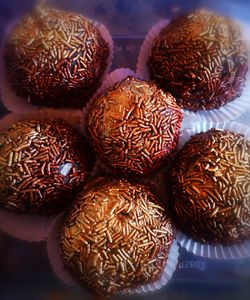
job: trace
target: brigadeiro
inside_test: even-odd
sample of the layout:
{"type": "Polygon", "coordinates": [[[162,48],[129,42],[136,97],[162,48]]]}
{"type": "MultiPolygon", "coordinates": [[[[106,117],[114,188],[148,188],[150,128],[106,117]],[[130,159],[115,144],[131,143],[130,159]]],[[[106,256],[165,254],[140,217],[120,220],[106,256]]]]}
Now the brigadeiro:
{"type": "Polygon", "coordinates": [[[179,152],[176,158],[169,176],[171,192],[171,198],[169,202],[172,215],[176,225],[185,233],[197,241],[204,243],[229,245],[238,243],[242,241],[250,238],[250,142],[242,135],[227,131],[223,131],[212,129],[206,132],[197,134],[192,137],[179,152]]]}
{"type": "Polygon", "coordinates": [[[94,100],[89,109],[87,120],[87,124],[88,134],[95,149],[103,160],[110,166],[115,169],[124,173],[139,174],[147,174],[171,158],[177,145],[182,118],[182,113],[175,100],[169,93],[165,93],[154,84],[129,76],[123,80],[94,100]]]}
{"type": "Polygon", "coordinates": [[[82,107],[90,98],[99,86],[106,67],[110,49],[96,26],[89,20],[79,14],[54,9],[46,7],[39,7],[21,20],[12,30],[6,42],[4,53],[9,80],[11,85],[18,96],[26,97],[31,104],[56,107],[82,107]]]}
{"type": "Polygon", "coordinates": [[[0,207],[17,213],[30,214],[36,214],[48,216],[59,212],[68,205],[77,189],[81,186],[86,179],[88,174],[88,168],[87,159],[85,153],[86,149],[86,145],[82,137],[71,127],[62,121],[58,120],[24,120],[13,124],[9,129],[0,132],[0,207]]]}
{"type": "Polygon", "coordinates": [[[173,237],[172,227],[163,207],[152,193],[144,185],[129,182],[123,179],[97,178],[82,192],[78,196],[64,220],[61,230],[60,237],[61,253],[66,269],[80,285],[89,289],[96,294],[106,296],[158,280],[161,276],[164,269],[173,237]]]}
{"type": "Polygon", "coordinates": [[[165,90],[173,94],[176,98],[179,105],[183,108],[188,109],[193,111],[215,109],[220,107],[240,96],[243,89],[247,71],[247,49],[242,39],[240,29],[232,20],[226,17],[220,16],[205,10],[198,10],[193,12],[180,15],[173,19],[166,27],[161,30],[159,34],[155,39],[147,63],[150,76],[153,79],[165,90]]]}

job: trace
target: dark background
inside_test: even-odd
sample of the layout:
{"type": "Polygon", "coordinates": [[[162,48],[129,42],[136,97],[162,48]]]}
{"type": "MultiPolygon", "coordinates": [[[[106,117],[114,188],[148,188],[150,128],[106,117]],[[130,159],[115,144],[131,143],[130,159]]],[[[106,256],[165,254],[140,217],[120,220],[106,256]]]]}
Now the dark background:
{"type": "MultiPolygon", "coordinates": [[[[155,0],[56,0],[44,2],[52,3],[58,7],[79,12],[106,25],[113,35],[115,46],[115,54],[113,68],[120,67],[128,67],[135,69],[138,52],[144,37],[153,24],[164,18],[168,18],[181,11],[201,7],[205,7],[240,20],[246,23],[250,22],[250,1],[219,0],[215,1],[201,1],[185,0],[181,1],[155,0]]],[[[90,295],[81,290],[73,289],[62,284],[54,274],[47,258],[45,242],[37,243],[30,243],[16,240],[0,232],[0,300],[60,300],[91,299],[90,295]]],[[[204,259],[187,253],[184,249],[180,249],[180,256],[179,263],[171,281],[159,292],[142,296],[134,296],[130,299],[146,299],[211,300],[250,299],[250,259],[234,261],[220,261],[204,259]]],[[[8,23],[22,15],[33,7],[37,1],[31,0],[0,0],[0,41],[2,41],[8,23]]],[[[242,115],[238,121],[250,126],[250,111],[242,115]]],[[[0,104],[0,118],[7,113],[6,109],[0,104]]],[[[123,297],[115,297],[119,299],[123,297]]]]}

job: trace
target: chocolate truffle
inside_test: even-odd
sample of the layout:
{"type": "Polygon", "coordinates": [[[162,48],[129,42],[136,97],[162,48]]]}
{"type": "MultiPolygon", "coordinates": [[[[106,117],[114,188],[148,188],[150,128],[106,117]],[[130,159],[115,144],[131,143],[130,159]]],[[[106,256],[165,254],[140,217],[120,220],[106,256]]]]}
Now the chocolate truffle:
{"type": "Polygon", "coordinates": [[[206,132],[198,134],[192,137],[179,152],[171,170],[170,176],[171,198],[169,202],[170,207],[175,223],[182,231],[196,240],[203,243],[230,245],[250,238],[250,142],[241,135],[228,131],[221,131],[212,129],[206,132]]]}
{"type": "Polygon", "coordinates": [[[90,139],[94,147],[102,159],[110,166],[124,173],[145,174],[150,172],[171,158],[176,147],[178,140],[182,117],[182,113],[175,100],[169,93],[165,93],[154,84],[131,77],[127,77],[94,101],[90,107],[87,122],[90,139]]]}
{"type": "Polygon", "coordinates": [[[173,237],[172,226],[163,207],[152,193],[143,185],[130,183],[123,179],[97,178],[89,187],[81,192],[65,218],[60,235],[60,241],[62,256],[66,269],[79,284],[102,296],[110,295],[131,288],[153,282],[160,278],[164,269],[173,237]]]}
{"type": "Polygon", "coordinates": [[[149,58],[147,63],[151,79],[156,80],[160,87],[173,94],[176,98],[178,104],[182,107],[193,111],[214,109],[222,106],[240,96],[244,85],[247,69],[247,49],[241,37],[241,33],[239,28],[233,21],[228,18],[220,16],[205,10],[198,10],[193,12],[184,14],[175,18],[164,28],[161,31],[154,41],[149,58]]]}
{"type": "Polygon", "coordinates": [[[0,133],[0,207],[6,209],[10,210],[16,213],[37,214],[48,216],[59,212],[71,201],[74,193],[86,179],[88,167],[85,154],[86,147],[82,137],[72,128],[62,121],[58,120],[51,121],[33,120],[26,120],[15,123],[8,129],[0,133]]]}
{"type": "Polygon", "coordinates": [[[11,32],[6,42],[5,51],[5,57],[7,70],[11,85],[18,96],[26,97],[32,104],[56,107],[82,107],[89,99],[98,88],[106,67],[109,50],[107,43],[105,42],[96,26],[89,20],[78,14],[44,7],[39,7],[20,21],[11,32]]]}

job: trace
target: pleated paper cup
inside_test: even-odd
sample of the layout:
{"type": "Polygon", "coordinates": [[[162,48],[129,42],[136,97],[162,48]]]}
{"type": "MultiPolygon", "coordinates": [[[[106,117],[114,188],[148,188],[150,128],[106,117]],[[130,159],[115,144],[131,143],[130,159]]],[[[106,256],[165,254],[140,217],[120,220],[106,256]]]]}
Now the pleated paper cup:
{"type": "Polygon", "coordinates": [[[81,132],[81,126],[82,112],[81,110],[61,109],[44,108],[39,110],[34,111],[23,114],[17,113],[10,113],[8,114],[0,120],[0,131],[7,129],[13,124],[16,122],[23,120],[31,119],[42,120],[48,120],[59,119],[64,121],[70,125],[79,132],[81,132]]]}
{"type": "MultiPolygon", "coordinates": [[[[238,118],[245,112],[250,108],[250,71],[248,71],[246,78],[245,86],[241,96],[223,106],[217,109],[205,110],[194,112],[190,110],[183,109],[184,117],[184,121],[186,117],[193,118],[204,121],[221,122],[234,120],[238,118]]],[[[160,31],[164,28],[169,24],[170,20],[165,19],[155,24],[149,31],[145,38],[140,50],[137,62],[136,72],[139,77],[149,81],[150,77],[147,65],[148,58],[151,52],[152,47],[154,43],[155,38],[159,35],[160,31]]],[[[242,30],[242,34],[243,38],[246,42],[250,48],[249,36],[250,36],[250,26],[240,22],[242,30]]]]}
{"type": "MultiPolygon", "coordinates": [[[[0,55],[0,74],[1,72],[0,81],[0,88],[2,101],[4,105],[9,111],[17,113],[25,113],[34,111],[42,108],[46,108],[46,106],[39,105],[35,105],[29,102],[29,98],[18,96],[15,91],[12,87],[8,77],[7,68],[6,64],[4,60],[4,52],[6,40],[14,27],[18,22],[18,20],[11,22],[8,27],[6,31],[6,36],[1,46],[0,55]]],[[[103,80],[110,70],[112,63],[114,52],[114,47],[112,37],[110,33],[106,27],[102,24],[96,21],[92,21],[93,25],[97,27],[101,35],[108,45],[109,47],[109,55],[107,59],[107,65],[103,74],[102,79],[103,80]]]]}
{"type": "Polygon", "coordinates": [[[51,228],[55,220],[55,217],[44,217],[36,215],[17,215],[13,213],[6,210],[0,209],[0,231],[1,231],[17,239],[33,242],[38,242],[42,241],[46,239],[51,228]]]}
{"type": "MultiPolygon", "coordinates": [[[[76,281],[73,278],[66,270],[60,253],[59,234],[63,218],[60,216],[54,224],[50,233],[47,240],[47,246],[48,256],[53,269],[58,278],[65,284],[74,287],[80,287],[76,281]]],[[[137,288],[127,290],[121,293],[125,294],[141,294],[155,291],[166,285],[172,277],[177,265],[178,261],[179,253],[179,249],[176,240],[174,240],[170,248],[169,254],[167,260],[166,265],[163,271],[161,278],[155,282],[150,284],[143,285],[137,288]]]]}
{"type": "Polygon", "coordinates": [[[144,78],[146,80],[150,80],[150,77],[147,65],[147,61],[149,57],[154,43],[154,39],[159,35],[160,31],[164,28],[169,24],[170,20],[166,19],[165,19],[156,23],[149,31],[145,38],[141,47],[137,61],[136,72],[140,78],[144,78]]]}
{"type": "MultiPolygon", "coordinates": [[[[3,209],[0,209],[0,230],[18,239],[34,242],[42,241],[46,239],[57,216],[58,215],[54,215],[49,217],[32,214],[33,215],[26,214],[22,214],[18,215],[13,212],[3,209]]],[[[29,119],[38,119],[43,120],[60,119],[65,121],[79,132],[80,132],[80,121],[82,117],[82,113],[80,110],[76,111],[66,110],[44,109],[35,111],[25,114],[19,114],[11,113],[0,120],[0,131],[7,129],[13,124],[19,121],[29,119]]]]}
{"type": "MultiPolygon", "coordinates": [[[[196,255],[212,259],[222,259],[226,260],[233,259],[241,259],[245,258],[250,257],[250,240],[245,240],[244,242],[238,243],[234,245],[229,246],[225,246],[220,244],[214,245],[204,244],[196,241],[191,238],[182,232],[177,229],[175,235],[178,243],[189,252],[190,252],[196,255]]],[[[205,132],[213,128],[224,130],[228,130],[236,133],[243,134],[246,138],[250,140],[250,127],[241,124],[236,122],[224,122],[220,123],[208,122],[197,122],[191,129],[189,128],[185,130],[181,133],[178,148],[182,148],[185,144],[192,136],[201,132],[205,132]]]]}

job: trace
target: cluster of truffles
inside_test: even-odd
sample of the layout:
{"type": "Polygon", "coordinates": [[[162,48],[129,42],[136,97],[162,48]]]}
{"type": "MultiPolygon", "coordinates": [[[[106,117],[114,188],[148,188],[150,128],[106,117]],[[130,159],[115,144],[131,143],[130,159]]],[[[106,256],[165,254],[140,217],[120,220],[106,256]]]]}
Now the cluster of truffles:
{"type": "MultiPolygon", "coordinates": [[[[93,22],[78,14],[45,7],[38,7],[31,13],[21,20],[13,29],[6,42],[5,49],[5,60],[10,83],[17,95],[25,97],[31,104],[58,107],[83,107],[99,86],[108,62],[110,51],[109,46],[93,22]]],[[[183,14],[173,19],[155,38],[147,63],[150,76],[161,88],[175,96],[179,106],[194,111],[218,108],[240,96],[244,86],[248,64],[248,54],[246,46],[242,39],[240,28],[230,19],[205,10],[199,10],[183,14]]]]}
{"type": "MultiPolygon", "coordinates": [[[[172,222],[189,236],[202,243],[230,245],[250,238],[250,143],[243,136],[232,132],[213,129],[196,135],[177,153],[168,175],[169,199],[165,205],[146,186],[120,178],[100,177],[91,180],[84,186],[90,171],[91,152],[82,136],[62,120],[31,120],[18,121],[0,133],[0,207],[18,214],[36,214],[48,216],[58,213],[68,206],[68,210],[61,224],[59,238],[61,255],[65,268],[77,283],[99,295],[110,295],[153,282],[161,278],[173,239],[172,222]]],[[[247,50],[241,38],[239,29],[231,20],[202,10],[175,17],[155,38],[147,64],[152,81],[144,81],[130,76],[117,83],[101,95],[95,98],[89,107],[86,122],[88,140],[97,155],[113,173],[123,176],[147,175],[170,162],[176,152],[183,115],[181,108],[195,111],[218,108],[241,95],[247,71],[247,50]]],[[[84,106],[98,88],[107,66],[110,49],[97,27],[89,20],[80,15],[44,7],[39,7],[15,26],[6,42],[4,54],[9,81],[16,94],[37,105],[78,108],[84,106]]]]}
{"type": "Polygon", "coordinates": [[[248,66],[247,49],[242,39],[239,27],[230,19],[205,10],[199,10],[194,12],[181,15],[175,18],[164,28],[161,31],[154,41],[148,61],[148,68],[151,79],[155,80],[163,89],[173,94],[176,98],[178,104],[182,107],[193,111],[218,108],[233,100],[241,95],[245,80],[248,66]]]}
{"type": "Polygon", "coordinates": [[[44,7],[38,7],[35,11],[31,13],[24,18],[15,26],[6,42],[5,51],[5,56],[7,71],[12,86],[17,95],[24,97],[33,104],[38,105],[58,107],[70,107],[74,108],[81,107],[87,102],[100,85],[102,77],[107,66],[107,59],[109,55],[109,47],[101,35],[97,27],[89,20],[78,14],[44,7]]]}
{"type": "Polygon", "coordinates": [[[170,181],[171,199],[168,203],[176,225],[184,232],[191,236],[196,240],[204,243],[229,245],[237,243],[250,238],[250,142],[241,135],[228,131],[221,131],[213,129],[207,132],[201,133],[194,136],[190,139],[177,155],[169,177],[170,181]]]}
{"type": "MultiPolygon", "coordinates": [[[[66,269],[80,285],[85,287],[100,295],[109,295],[154,282],[161,278],[173,239],[172,225],[165,208],[148,188],[138,183],[132,183],[124,179],[98,178],[91,181],[84,187],[89,171],[88,161],[92,159],[83,137],[68,125],[60,120],[26,120],[15,123],[8,129],[0,133],[0,207],[18,214],[36,214],[48,216],[61,212],[67,205],[68,211],[62,223],[59,236],[61,255],[66,269]],[[76,191],[83,189],[75,199],[76,191]]],[[[110,51],[108,45],[92,22],[77,14],[40,7],[23,19],[15,26],[6,42],[5,49],[5,61],[10,83],[17,95],[24,97],[33,104],[57,107],[81,107],[88,101],[100,84],[110,51]]],[[[155,84],[131,77],[127,77],[93,101],[89,110],[87,120],[88,138],[98,156],[104,160],[109,167],[123,175],[145,175],[165,164],[173,157],[178,141],[182,118],[182,113],[173,96],[161,90],[155,84]]]]}
{"type": "MultiPolygon", "coordinates": [[[[60,234],[61,255],[66,269],[79,284],[93,291],[99,295],[109,295],[154,282],[161,278],[166,262],[173,237],[171,222],[164,207],[150,190],[142,185],[129,182],[124,179],[98,178],[90,183],[78,196],[72,205],[63,222],[60,234]]],[[[123,175],[144,175],[151,172],[172,158],[177,145],[182,118],[182,113],[175,100],[169,93],[165,93],[154,84],[129,76],[95,99],[88,110],[87,123],[88,139],[100,158],[114,171],[123,175]]]]}

